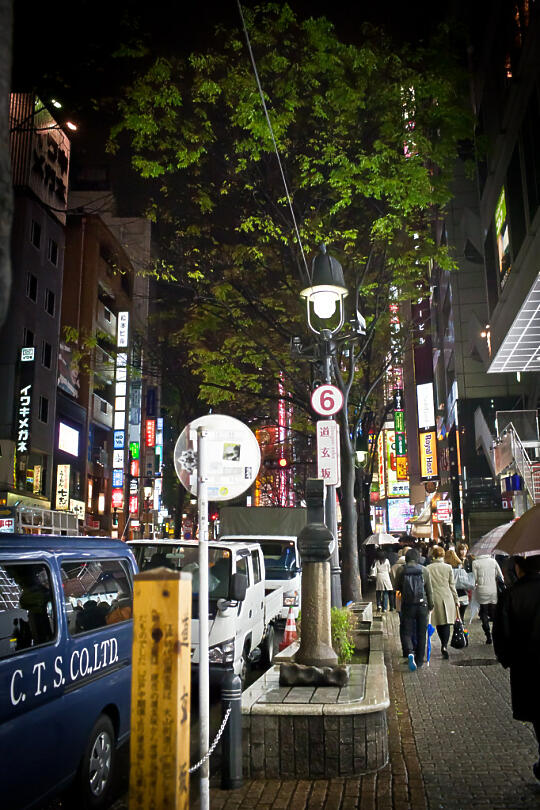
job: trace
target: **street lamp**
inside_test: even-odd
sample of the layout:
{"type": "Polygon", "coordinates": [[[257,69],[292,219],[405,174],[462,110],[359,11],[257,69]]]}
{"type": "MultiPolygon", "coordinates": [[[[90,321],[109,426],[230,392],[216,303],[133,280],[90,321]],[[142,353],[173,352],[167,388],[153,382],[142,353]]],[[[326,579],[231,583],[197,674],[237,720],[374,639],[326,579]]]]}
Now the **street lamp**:
{"type": "MultiPolygon", "coordinates": [[[[313,259],[311,285],[301,291],[300,296],[306,300],[307,319],[308,327],[319,339],[319,357],[323,362],[324,382],[329,385],[332,381],[332,353],[336,349],[332,339],[341,329],[345,320],[344,300],[348,293],[341,264],[326,251],[326,246],[322,244],[318,255],[313,259]],[[338,323],[332,328],[325,324],[318,330],[312,319],[312,310],[321,323],[327,321],[335,316],[338,307],[338,323]]],[[[327,484],[326,488],[325,511],[325,523],[333,536],[334,542],[330,560],[331,576],[331,605],[338,607],[342,607],[341,584],[341,571],[339,559],[336,501],[336,484],[327,484]]],[[[301,353],[302,349],[297,342],[296,347],[301,353]]]]}
{"type": "Polygon", "coordinates": [[[319,255],[314,258],[312,265],[312,281],[310,286],[301,291],[300,296],[306,300],[308,326],[315,334],[320,335],[325,331],[329,331],[331,336],[339,331],[344,323],[344,300],[348,293],[344,280],[343,270],[340,263],[326,252],[326,246],[322,244],[319,255]],[[336,306],[339,305],[339,324],[332,330],[319,330],[314,327],[311,318],[311,304],[315,314],[319,319],[324,320],[330,318],[335,314],[336,306]]]}

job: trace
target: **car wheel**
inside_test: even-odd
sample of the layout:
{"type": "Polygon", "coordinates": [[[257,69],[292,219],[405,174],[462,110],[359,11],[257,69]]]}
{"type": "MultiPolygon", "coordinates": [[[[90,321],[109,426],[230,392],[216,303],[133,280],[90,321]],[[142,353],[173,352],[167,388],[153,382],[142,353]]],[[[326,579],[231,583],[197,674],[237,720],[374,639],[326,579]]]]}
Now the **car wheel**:
{"type": "Polygon", "coordinates": [[[78,789],[82,808],[90,810],[97,810],[106,804],[113,779],[115,756],[115,735],[113,726],[110,719],[105,715],[101,715],[94,726],[90,735],[87,747],[80,765],[78,781],[78,789]]]}

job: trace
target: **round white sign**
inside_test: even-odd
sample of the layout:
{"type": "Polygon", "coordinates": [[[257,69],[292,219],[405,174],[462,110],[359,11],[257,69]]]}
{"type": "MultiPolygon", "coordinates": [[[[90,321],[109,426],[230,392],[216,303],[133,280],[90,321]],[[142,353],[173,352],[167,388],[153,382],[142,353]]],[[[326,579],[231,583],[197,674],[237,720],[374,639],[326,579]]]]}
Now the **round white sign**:
{"type": "Polygon", "coordinates": [[[208,501],[224,501],[232,499],[240,495],[252,485],[259,471],[261,458],[259,445],[253,432],[243,423],[233,417],[216,414],[209,414],[193,421],[185,427],[176,443],[174,451],[174,464],[176,473],[183,486],[193,495],[197,496],[197,454],[198,438],[197,429],[202,426],[209,431],[205,440],[208,501]]]}
{"type": "Polygon", "coordinates": [[[311,404],[313,409],[318,415],[329,416],[334,414],[341,410],[344,402],[344,398],[340,389],[333,385],[325,384],[314,389],[311,396],[311,404]]]}

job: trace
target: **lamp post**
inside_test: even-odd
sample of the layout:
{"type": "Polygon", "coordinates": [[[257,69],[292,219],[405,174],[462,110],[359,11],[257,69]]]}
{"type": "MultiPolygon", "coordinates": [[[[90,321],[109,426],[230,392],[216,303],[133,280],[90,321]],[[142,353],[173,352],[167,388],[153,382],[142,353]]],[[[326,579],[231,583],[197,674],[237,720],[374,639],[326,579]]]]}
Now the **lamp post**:
{"type": "MultiPolygon", "coordinates": [[[[335,350],[335,345],[332,339],[341,329],[345,320],[344,300],[348,293],[345,283],[342,266],[336,259],[327,253],[324,243],[320,252],[314,259],[312,265],[312,281],[310,286],[302,290],[300,296],[306,300],[307,321],[309,329],[318,337],[319,357],[322,361],[324,381],[327,385],[332,383],[332,357],[335,350]],[[338,306],[338,324],[332,328],[325,326],[317,327],[312,318],[312,311],[322,324],[334,318],[338,306]]],[[[326,487],[325,510],[325,524],[332,534],[334,539],[330,562],[331,570],[331,604],[338,607],[342,606],[341,589],[341,570],[339,560],[336,503],[336,486],[330,483],[326,487]]]]}

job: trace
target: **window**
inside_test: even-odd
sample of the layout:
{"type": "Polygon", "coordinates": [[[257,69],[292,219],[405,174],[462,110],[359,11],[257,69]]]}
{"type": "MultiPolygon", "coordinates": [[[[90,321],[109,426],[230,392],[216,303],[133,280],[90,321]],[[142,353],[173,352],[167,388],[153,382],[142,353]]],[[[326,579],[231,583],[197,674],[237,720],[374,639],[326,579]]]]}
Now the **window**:
{"type": "Polygon", "coordinates": [[[56,241],[49,237],[48,244],[48,259],[53,265],[58,266],[58,245],[56,241]]]}
{"type": "Polygon", "coordinates": [[[110,310],[104,304],[103,310],[104,320],[105,320],[110,323],[111,322],[112,314],[110,310]]]}
{"type": "Polygon", "coordinates": [[[34,335],[33,331],[26,327],[25,326],[23,334],[23,343],[24,347],[30,347],[34,346],[34,335]]]}
{"type": "Polygon", "coordinates": [[[39,398],[39,406],[38,417],[41,422],[46,423],[48,422],[49,408],[49,401],[47,397],[41,396],[39,398]]]}
{"type": "Polygon", "coordinates": [[[27,297],[34,302],[38,301],[37,300],[38,288],[38,281],[36,276],[31,273],[27,273],[26,282],[26,293],[27,297]]]}
{"type": "Polygon", "coordinates": [[[64,599],[70,635],[76,635],[104,626],[129,620],[132,615],[133,594],[131,581],[125,566],[119,560],[100,560],[89,562],[67,562],[61,565],[64,599]]]}
{"type": "Polygon", "coordinates": [[[261,570],[259,553],[255,550],[256,551],[252,551],[252,562],[254,577],[254,584],[261,582],[261,570]]]}
{"type": "Polygon", "coordinates": [[[56,635],[56,622],[50,572],[44,564],[10,564],[5,562],[0,564],[0,613],[2,620],[0,627],[0,659],[21,651],[53,641],[56,635]]]}
{"type": "Polygon", "coordinates": [[[52,362],[52,346],[47,341],[43,340],[42,343],[42,356],[41,361],[43,366],[50,369],[52,362]]]}
{"type": "Polygon", "coordinates": [[[47,288],[45,292],[45,310],[49,315],[54,316],[55,310],[55,294],[51,290],[47,288]]]}
{"type": "Polygon", "coordinates": [[[246,556],[238,557],[236,563],[236,572],[245,575],[247,579],[248,585],[249,587],[250,582],[248,562],[247,563],[248,557],[246,554],[246,556]]]}
{"type": "Polygon", "coordinates": [[[39,248],[41,243],[41,225],[34,220],[32,220],[31,229],[31,243],[37,248],[39,248]]]}

